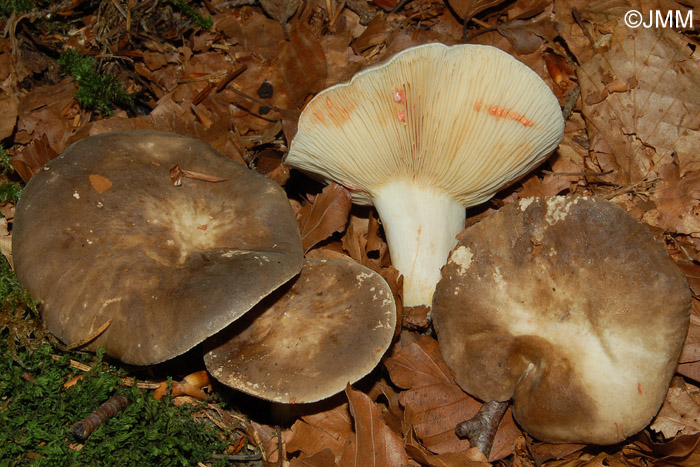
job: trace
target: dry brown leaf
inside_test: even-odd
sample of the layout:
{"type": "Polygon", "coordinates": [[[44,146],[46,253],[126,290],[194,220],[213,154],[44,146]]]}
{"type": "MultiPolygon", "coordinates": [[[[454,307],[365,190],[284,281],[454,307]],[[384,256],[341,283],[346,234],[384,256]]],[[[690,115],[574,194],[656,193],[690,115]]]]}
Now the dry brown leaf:
{"type": "Polygon", "coordinates": [[[22,179],[26,182],[48,162],[59,155],[51,146],[46,135],[42,135],[41,137],[34,140],[11,159],[13,166],[22,179]]]}
{"type": "MultiPolygon", "coordinates": [[[[469,441],[458,439],[454,431],[457,424],[474,416],[480,408],[481,403],[464,393],[454,381],[452,374],[440,355],[437,341],[427,336],[418,336],[415,341],[405,346],[385,362],[391,378],[396,385],[407,390],[401,393],[400,400],[406,408],[406,422],[414,429],[417,436],[428,449],[435,454],[465,452],[470,448],[469,441]]],[[[510,409],[504,417],[494,440],[494,446],[489,460],[494,461],[507,456],[513,452],[513,441],[522,434],[513,421],[510,409]]]]}
{"type": "Polygon", "coordinates": [[[11,91],[3,89],[4,93],[0,94],[0,140],[3,140],[11,136],[14,131],[16,125],[18,113],[18,99],[11,91]]]}
{"type": "Polygon", "coordinates": [[[397,34],[400,28],[405,24],[406,20],[402,17],[392,15],[388,16],[381,14],[375,17],[367,26],[363,33],[350,45],[357,55],[359,55],[373,47],[381,45],[390,42],[392,37],[397,34]]]}
{"type": "Polygon", "coordinates": [[[291,433],[287,441],[287,450],[291,453],[299,452],[305,457],[309,457],[329,448],[337,460],[342,455],[346,442],[353,434],[353,424],[347,402],[330,410],[304,416],[297,420],[291,428],[291,433]]]}
{"type": "Polygon", "coordinates": [[[105,177],[101,175],[97,174],[90,174],[89,178],[91,185],[97,192],[101,194],[105,192],[110,189],[113,185],[112,181],[105,177]]]}
{"type": "Polygon", "coordinates": [[[207,372],[203,370],[188,375],[181,381],[172,383],[170,392],[168,389],[168,383],[164,382],[154,391],[153,396],[157,401],[168,395],[177,396],[186,395],[201,400],[207,399],[207,393],[202,390],[203,388],[210,387],[211,383],[207,372]]]}
{"type": "Polygon", "coordinates": [[[341,240],[343,248],[350,256],[354,260],[362,264],[365,264],[366,254],[367,235],[369,220],[365,217],[361,217],[351,213],[346,230],[341,240]]]}
{"type": "Polygon", "coordinates": [[[315,199],[309,210],[302,211],[299,221],[303,247],[305,253],[318,243],[330,237],[333,233],[344,231],[352,203],[350,192],[341,185],[334,182],[325,187],[315,199]]]}
{"type": "Polygon", "coordinates": [[[549,174],[547,175],[541,180],[534,174],[525,179],[522,183],[523,189],[518,194],[520,198],[554,196],[566,191],[571,187],[571,183],[568,177],[549,174]]]}
{"type": "Polygon", "coordinates": [[[458,439],[453,430],[458,423],[475,416],[481,404],[467,395],[456,385],[449,369],[443,360],[436,341],[428,336],[419,336],[416,340],[400,350],[397,354],[386,360],[385,365],[394,384],[406,390],[400,394],[400,399],[407,411],[408,422],[424,445],[434,453],[465,452],[470,446],[468,441],[458,439]]]}
{"type": "Polygon", "coordinates": [[[285,135],[290,142],[296,132],[296,128],[298,116],[296,112],[308,97],[324,89],[327,75],[327,69],[325,55],[322,47],[312,31],[304,25],[302,21],[298,21],[290,28],[289,41],[282,44],[278,59],[279,69],[281,80],[276,86],[277,90],[274,101],[277,107],[291,111],[282,115],[282,119],[285,135]]]}
{"type": "Polygon", "coordinates": [[[581,444],[562,444],[540,443],[532,443],[529,449],[530,452],[535,461],[540,465],[545,463],[545,462],[553,459],[557,460],[562,459],[574,453],[581,451],[586,446],[581,444]]]}
{"type": "Polygon", "coordinates": [[[526,20],[512,20],[502,25],[497,26],[498,32],[508,39],[515,53],[519,55],[525,55],[533,53],[539,50],[547,40],[551,42],[557,35],[549,15],[545,14],[536,19],[526,20]]]}
{"type": "Polygon", "coordinates": [[[625,458],[632,460],[636,457],[640,457],[649,461],[654,467],[676,467],[680,466],[695,467],[700,465],[700,433],[692,435],[678,436],[667,442],[654,442],[651,437],[648,431],[644,431],[635,437],[634,445],[624,448],[625,458]]]}
{"type": "Polygon", "coordinates": [[[700,170],[682,173],[676,163],[669,163],[661,166],[658,170],[662,183],[654,192],[651,198],[656,207],[644,214],[643,221],[652,226],[661,228],[665,231],[700,236],[700,170]]]}
{"type": "Polygon", "coordinates": [[[583,114],[587,122],[591,153],[598,169],[615,171],[603,179],[621,186],[631,186],[640,181],[654,177],[656,168],[677,156],[681,170],[696,157],[696,150],[700,143],[700,94],[696,92],[700,85],[700,76],[686,39],[679,33],[670,29],[654,29],[638,28],[632,35],[625,25],[620,23],[609,39],[608,50],[594,55],[577,70],[583,101],[583,114]],[[608,91],[618,83],[624,83],[625,89],[621,92],[608,91]],[[598,95],[603,96],[599,103],[590,103],[591,98],[598,95]]]}
{"type": "Polygon", "coordinates": [[[494,8],[503,3],[506,0],[448,0],[447,2],[457,15],[462,19],[467,21],[479,13],[490,8],[494,8]]]}
{"type": "Polygon", "coordinates": [[[290,467],[332,467],[337,465],[335,461],[335,456],[330,449],[326,448],[311,456],[300,458],[294,458],[289,462],[290,467]]]}
{"type": "Polygon", "coordinates": [[[284,25],[287,21],[296,11],[299,5],[299,0],[260,0],[260,4],[265,12],[280,23],[284,25]]]}
{"type": "Polygon", "coordinates": [[[340,467],[346,466],[363,467],[367,466],[384,467],[391,467],[409,464],[409,458],[404,448],[402,438],[387,426],[374,402],[366,395],[348,385],[345,391],[350,405],[350,410],[354,420],[355,435],[347,445],[339,462],[340,467]]]}
{"type": "Polygon", "coordinates": [[[664,402],[659,412],[651,424],[650,428],[655,431],[661,433],[667,439],[671,439],[679,435],[692,435],[696,433],[700,433],[700,389],[687,383],[679,376],[674,377],[664,402]]]}
{"type": "Polygon", "coordinates": [[[6,218],[0,216],[0,251],[5,257],[10,265],[11,268],[14,269],[12,254],[12,236],[8,229],[8,222],[6,218]]]}

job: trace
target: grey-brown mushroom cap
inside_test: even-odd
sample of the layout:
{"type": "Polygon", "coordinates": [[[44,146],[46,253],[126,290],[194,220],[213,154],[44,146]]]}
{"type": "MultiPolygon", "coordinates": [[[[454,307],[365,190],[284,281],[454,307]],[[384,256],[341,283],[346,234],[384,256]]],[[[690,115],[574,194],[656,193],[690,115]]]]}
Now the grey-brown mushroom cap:
{"type": "Polygon", "coordinates": [[[443,270],[433,301],[433,317],[441,351],[461,388],[482,400],[513,400],[516,420],[532,435],[545,441],[614,444],[645,428],[661,406],[680,353],[688,329],[691,298],[686,279],[651,233],[618,205],[599,199],[555,197],[546,199],[523,199],[500,210],[465,232],[443,270]]]}
{"type": "Polygon", "coordinates": [[[13,235],[13,252],[18,280],[41,304],[41,314],[50,331],[67,344],[81,342],[111,320],[109,327],[85,348],[93,350],[103,346],[109,355],[131,364],[154,364],[182,354],[240,317],[260,300],[299,272],[303,261],[300,237],[292,210],[282,189],[277,184],[219,154],[205,142],[172,134],[150,131],[129,131],[104,134],[83,139],[68,148],[29,181],[17,206],[13,235]],[[185,178],[180,187],[174,187],[168,172],[177,164],[181,169],[227,179],[217,183],[185,178]]]}
{"type": "Polygon", "coordinates": [[[204,359],[209,372],[224,384],[263,399],[284,403],[307,403],[324,399],[344,390],[347,384],[356,382],[374,369],[391,343],[396,325],[395,303],[389,286],[380,275],[353,261],[338,259],[306,259],[300,275],[262,301],[255,309],[231,326],[205,343],[208,350],[204,359]]]}

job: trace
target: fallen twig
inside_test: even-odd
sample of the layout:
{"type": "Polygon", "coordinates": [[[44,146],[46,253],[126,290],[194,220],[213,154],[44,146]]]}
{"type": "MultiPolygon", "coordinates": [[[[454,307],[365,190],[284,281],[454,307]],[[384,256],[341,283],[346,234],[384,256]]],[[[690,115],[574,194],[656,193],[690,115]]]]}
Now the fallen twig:
{"type": "Polygon", "coordinates": [[[71,431],[76,438],[82,441],[86,440],[98,427],[124,409],[129,405],[129,401],[127,397],[123,395],[116,395],[103,404],[96,410],[82,420],[76,423],[71,427],[71,431]]]}

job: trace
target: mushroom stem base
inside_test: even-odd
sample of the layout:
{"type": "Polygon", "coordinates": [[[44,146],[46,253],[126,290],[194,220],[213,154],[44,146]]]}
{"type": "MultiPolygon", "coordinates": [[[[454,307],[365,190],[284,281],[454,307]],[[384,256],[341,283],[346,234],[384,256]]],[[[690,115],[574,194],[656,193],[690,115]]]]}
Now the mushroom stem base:
{"type": "Polygon", "coordinates": [[[397,181],[385,185],[376,193],[373,202],[383,223],[392,263],[404,275],[403,306],[431,306],[435,286],[440,279],[440,270],[447,260],[449,253],[457,244],[456,236],[465,228],[466,211],[464,207],[443,191],[411,181],[397,181]]]}
{"type": "Polygon", "coordinates": [[[490,454],[498,427],[509,405],[509,401],[490,401],[484,403],[475,416],[458,424],[455,429],[456,435],[460,438],[468,438],[472,447],[477,447],[481,453],[488,458],[490,454]]]}

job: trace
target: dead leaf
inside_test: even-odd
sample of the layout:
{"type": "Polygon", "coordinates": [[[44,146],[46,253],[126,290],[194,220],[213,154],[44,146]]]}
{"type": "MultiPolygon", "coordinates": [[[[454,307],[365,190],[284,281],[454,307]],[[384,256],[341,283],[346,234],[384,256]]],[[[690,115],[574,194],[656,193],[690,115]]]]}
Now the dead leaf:
{"type": "Polygon", "coordinates": [[[110,189],[113,185],[112,181],[105,177],[101,175],[97,174],[90,174],[89,178],[91,185],[100,195],[110,189]]]}
{"type": "Polygon", "coordinates": [[[0,140],[3,140],[11,136],[14,131],[16,125],[18,113],[18,98],[9,92],[3,92],[0,96],[0,140]]]}
{"type": "Polygon", "coordinates": [[[388,428],[374,402],[365,394],[352,388],[349,383],[345,391],[349,401],[350,411],[354,419],[355,435],[346,446],[339,463],[340,467],[349,466],[382,466],[391,467],[409,464],[409,459],[403,446],[403,442],[399,435],[388,428]]]}
{"type": "Polygon", "coordinates": [[[680,358],[680,362],[677,368],[678,373],[696,381],[700,381],[700,300],[692,299],[692,310],[690,318],[690,324],[689,329],[680,358]]]}
{"type": "Polygon", "coordinates": [[[658,171],[662,182],[660,186],[656,189],[651,198],[656,207],[646,212],[642,220],[649,225],[660,228],[665,231],[700,236],[700,170],[685,173],[681,174],[679,166],[675,163],[668,163],[660,167],[658,171]]]}
{"type": "Polygon", "coordinates": [[[5,217],[0,217],[0,252],[4,255],[8,262],[11,268],[14,269],[12,254],[12,236],[8,229],[8,221],[5,217]]]}
{"type": "Polygon", "coordinates": [[[228,179],[219,177],[214,175],[198,172],[186,170],[182,169],[182,174],[183,176],[191,179],[203,181],[211,183],[217,183],[229,180],[228,179]]]}
{"type": "Polygon", "coordinates": [[[605,180],[621,186],[630,185],[654,177],[655,168],[677,157],[680,169],[696,157],[697,148],[700,144],[700,95],[696,91],[700,86],[700,75],[685,38],[677,32],[670,29],[653,29],[639,28],[631,35],[627,27],[620,25],[610,37],[609,49],[594,55],[577,70],[584,105],[582,111],[587,123],[591,154],[599,171],[614,170],[605,180]],[[624,92],[609,92],[609,87],[617,82],[631,84],[624,92]],[[596,95],[602,96],[602,100],[596,99],[588,100],[596,95]]]}
{"type": "Polygon", "coordinates": [[[58,156],[58,154],[50,145],[46,135],[42,135],[41,137],[34,140],[11,159],[13,166],[22,179],[26,182],[49,161],[58,156]]]}
{"type": "MultiPolygon", "coordinates": [[[[394,384],[407,390],[400,394],[400,400],[406,408],[407,423],[413,427],[417,436],[430,451],[437,454],[453,452],[466,452],[470,446],[468,441],[459,439],[453,431],[458,423],[471,418],[478,412],[481,403],[464,393],[454,380],[450,371],[439,352],[437,341],[429,336],[418,336],[415,341],[404,347],[384,363],[394,384]]],[[[490,461],[497,460],[511,454],[513,450],[513,441],[522,432],[514,425],[510,409],[504,417],[494,440],[490,461]]]]}
{"type": "Polygon", "coordinates": [[[652,440],[649,432],[645,430],[636,436],[632,447],[625,448],[625,453],[628,458],[640,457],[650,460],[655,467],[670,467],[685,466],[692,467],[700,465],[700,433],[692,435],[679,436],[667,442],[656,442],[652,440]]]}
{"type": "Polygon", "coordinates": [[[687,383],[680,377],[674,377],[664,402],[659,412],[651,424],[650,428],[655,431],[661,433],[667,439],[671,439],[679,435],[692,435],[700,432],[700,389],[687,383]]]}
{"type": "Polygon", "coordinates": [[[467,21],[479,13],[487,9],[496,7],[504,2],[504,0],[448,0],[447,2],[457,15],[463,20],[467,21]]]}
{"type": "Polygon", "coordinates": [[[344,231],[352,203],[351,193],[340,184],[332,183],[324,188],[307,211],[302,211],[299,221],[303,247],[306,254],[313,246],[330,237],[333,233],[344,231]]]}
{"type": "Polygon", "coordinates": [[[427,336],[419,336],[414,342],[401,349],[397,354],[386,360],[385,365],[394,384],[406,390],[400,394],[400,400],[412,417],[407,421],[414,429],[418,437],[428,449],[437,454],[448,452],[465,452],[470,446],[468,441],[459,439],[453,431],[458,423],[474,416],[482,404],[467,395],[456,385],[450,371],[439,352],[437,341],[427,336]]]}
{"type": "Polygon", "coordinates": [[[337,461],[342,454],[347,440],[353,436],[353,424],[347,402],[330,410],[304,416],[297,420],[291,428],[291,433],[287,441],[287,450],[291,453],[299,452],[305,457],[311,457],[326,449],[330,449],[337,461]]]}
{"type": "Polygon", "coordinates": [[[299,5],[299,0],[260,0],[260,4],[265,12],[284,26],[287,21],[297,10],[299,5]]]}
{"type": "Polygon", "coordinates": [[[289,462],[290,467],[332,467],[337,465],[335,461],[335,456],[330,449],[326,448],[311,456],[300,458],[294,458],[289,462]]]}
{"type": "Polygon", "coordinates": [[[202,389],[210,387],[211,383],[207,372],[203,370],[188,375],[181,381],[172,383],[170,393],[168,390],[168,383],[164,382],[154,391],[153,397],[157,400],[159,400],[166,395],[178,396],[185,395],[201,400],[207,399],[207,394],[202,389]]]}

